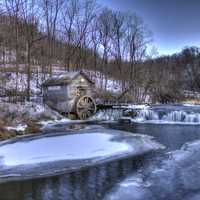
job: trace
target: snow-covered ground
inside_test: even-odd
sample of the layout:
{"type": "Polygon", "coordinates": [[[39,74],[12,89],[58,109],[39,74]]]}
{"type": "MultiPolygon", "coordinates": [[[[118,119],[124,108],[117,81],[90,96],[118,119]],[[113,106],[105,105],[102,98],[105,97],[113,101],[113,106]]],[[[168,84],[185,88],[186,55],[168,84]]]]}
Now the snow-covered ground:
{"type": "MultiPolygon", "coordinates": [[[[12,72],[6,72],[8,73],[1,74],[1,77],[5,79],[3,86],[4,89],[9,90],[16,90],[16,82],[17,84],[17,91],[24,92],[26,91],[27,85],[27,75],[24,73],[19,73],[17,78],[17,76],[16,73],[12,72]]],[[[33,94],[41,94],[41,85],[44,79],[43,78],[41,74],[32,74],[30,85],[32,95],[33,94]]]]}
{"type": "Polygon", "coordinates": [[[16,103],[17,104],[11,103],[0,102],[0,120],[6,121],[7,125],[6,129],[18,132],[24,132],[27,127],[27,123],[31,121],[33,121],[37,122],[42,125],[46,124],[62,122],[70,121],[70,120],[61,115],[47,106],[43,104],[33,103],[34,102],[16,103]]]}
{"type": "MultiPolygon", "coordinates": [[[[17,90],[23,92],[25,92],[27,88],[27,74],[20,72],[17,77],[16,72],[6,72],[0,74],[1,79],[3,80],[3,84],[1,84],[5,90],[16,90],[16,83],[17,85],[17,90]]],[[[34,66],[35,71],[32,73],[31,78],[30,84],[31,92],[33,95],[37,95],[41,94],[42,90],[41,86],[42,82],[49,78],[49,74],[47,74],[44,78],[44,76],[41,72],[40,68],[38,66],[34,66]]],[[[106,81],[104,76],[103,74],[99,72],[95,73],[93,71],[85,70],[84,73],[85,73],[94,81],[97,88],[101,88],[101,87],[105,88],[104,86],[106,81]]],[[[121,86],[120,82],[111,78],[110,77],[107,81],[107,83],[106,90],[111,92],[118,93],[121,91],[121,86]]],[[[63,76],[61,75],[67,72],[57,66],[53,68],[53,76],[56,77],[63,76]]]]}
{"type": "Polygon", "coordinates": [[[26,124],[22,125],[23,124],[19,124],[15,126],[9,126],[5,127],[8,128],[6,129],[10,131],[11,129],[11,131],[24,132],[26,130],[27,126],[26,124]]]}
{"type": "Polygon", "coordinates": [[[120,93],[121,91],[121,82],[117,80],[115,80],[112,78],[111,77],[106,80],[104,75],[100,72],[96,72],[96,74],[94,71],[88,70],[84,70],[84,73],[88,75],[95,83],[96,87],[100,88],[102,88],[100,87],[105,88],[105,83],[106,85],[106,90],[114,93],[120,93]]]}
{"type": "Polygon", "coordinates": [[[93,165],[115,159],[138,156],[149,152],[163,148],[163,146],[154,141],[152,137],[141,135],[136,135],[125,132],[100,128],[102,129],[77,131],[77,133],[71,134],[66,134],[64,133],[52,135],[43,135],[32,137],[11,140],[6,142],[0,142],[0,183],[1,181],[1,174],[4,178],[7,173],[17,174],[19,175],[26,176],[30,171],[38,176],[41,174],[50,174],[55,172],[55,169],[58,172],[64,168],[70,170],[74,170],[89,165],[93,165]],[[49,169],[50,165],[52,169],[49,169]],[[34,169],[38,168],[38,171],[34,169]]]}
{"type": "Polygon", "coordinates": [[[129,109],[147,109],[151,107],[147,104],[131,104],[129,105],[124,107],[124,108],[129,109]]]}
{"type": "Polygon", "coordinates": [[[79,120],[73,120],[73,121],[68,118],[62,117],[64,118],[59,119],[49,120],[44,120],[37,122],[40,124],[45,128],[46,127],[53,125],[65,124],[70,123],[76,122],[76,123],[81,121],[79,120]]]}

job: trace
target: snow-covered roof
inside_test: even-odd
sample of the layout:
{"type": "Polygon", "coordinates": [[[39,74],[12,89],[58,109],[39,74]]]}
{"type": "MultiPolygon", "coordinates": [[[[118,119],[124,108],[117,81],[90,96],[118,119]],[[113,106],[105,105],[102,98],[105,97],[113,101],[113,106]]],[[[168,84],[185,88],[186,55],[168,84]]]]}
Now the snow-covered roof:
{"type": "Polygon", "coordinates": [[[78,75],[82,75],[85,79],[92,83],[94,83],[86,74],[81,71],[76,71],[74,72],[68,72],[64,73],[54,76],[53,76],[45,81],[44,81],[42,85],[45,86],[62,85],[66,85],[71,83],[78,75]]]}

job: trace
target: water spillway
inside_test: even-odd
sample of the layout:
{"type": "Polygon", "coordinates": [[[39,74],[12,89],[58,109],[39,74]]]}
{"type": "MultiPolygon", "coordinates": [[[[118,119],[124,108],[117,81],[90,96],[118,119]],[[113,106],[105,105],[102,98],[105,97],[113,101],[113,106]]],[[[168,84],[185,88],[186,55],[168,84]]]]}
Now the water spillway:
{"type": "Polygon", "coordinates": [[[168,106],[164,107],[165,106],[161,107],[151,107],[143,109],[137,111],[137,116],[132,120],[135,122],[157,123],[175,123],[194,124],[199,124],[200,126],[200,110],[195,108],[196,107],[190,107],[190,108],[182,106],[178,107],[177,106],[171,107],[173,106],[167,107],[168,106]]]}
{"type": "Polygon", "coordinates": [[[92,118],[91,116],[91,120],[100,121],[109,121],[111,122],[119,120],[123,115],[123,109],[103,109],[99,110],[92,118]]]}
{"type": "Polygon", "coordinates": [[[130,107],[126,107],[119,109],[111,109],[99,110],[96,115],[91,118],[91,120],[103,121],[112,122],[117,121],[121,119],[125,120],[129,120],[136,123],[150,123],[171,124],[185,124],[200,125],[200,106],[196,106],[170,105],[158,105],[153,106],[144,106],[140,108],[131,106],[130,107]],[[127,117],[126,113],[130,113],[128,112],[132,113],[127,117]]]}

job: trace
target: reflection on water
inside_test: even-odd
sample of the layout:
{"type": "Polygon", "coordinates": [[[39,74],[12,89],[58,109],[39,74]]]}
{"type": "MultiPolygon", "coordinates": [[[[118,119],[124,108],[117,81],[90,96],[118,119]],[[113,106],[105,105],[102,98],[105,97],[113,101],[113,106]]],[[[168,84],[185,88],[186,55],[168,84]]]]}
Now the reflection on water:
{"type": "Polygon", "coordinates": [[[45,178],[18,182],[5,183],[0,185],[0,200],[95,200],[102,199],[108,190],[112,187],[119,181],[130,173],[143,165],[142,160],[146,159],[139,157],[133,160],[131,159],[120,160],[90,168],[77,172],[61,175],[54,177],[45,178]]]}

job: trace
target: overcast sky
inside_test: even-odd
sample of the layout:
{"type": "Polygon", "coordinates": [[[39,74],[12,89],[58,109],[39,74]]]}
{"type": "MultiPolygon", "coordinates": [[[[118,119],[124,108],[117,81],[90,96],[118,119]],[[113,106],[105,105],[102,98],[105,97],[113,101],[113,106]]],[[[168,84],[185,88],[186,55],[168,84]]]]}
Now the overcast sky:
{"type": "Polygon", "coordinates": [[[147,24],[149,29],[153,32],[153,37],[155,46],[157,47],[160,54],[171,54],[180,51],[183,47],[188,46],[200,46],[200,0],[97,0],[101,4],[107,6],[111,8],[123,11],[132,11],[137,13],[143,20],[147,24]]]}

